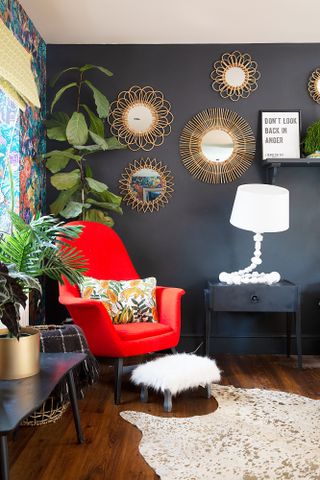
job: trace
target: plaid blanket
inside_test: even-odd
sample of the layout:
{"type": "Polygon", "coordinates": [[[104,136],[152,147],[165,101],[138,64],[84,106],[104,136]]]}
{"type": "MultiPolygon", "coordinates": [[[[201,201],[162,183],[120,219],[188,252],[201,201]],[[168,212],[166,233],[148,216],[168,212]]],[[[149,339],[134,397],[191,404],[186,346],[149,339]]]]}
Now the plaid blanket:
{"type": "MultiPolygon", "coordinates": [[[[79,398],[84,398],[84,391],[87,386],[96,382],[99,377],[99,364],[89,349],[87,341],[81,328],[72,324],[64,325],[49,325],[37,326],[40,331],[40,351],[49,353],[62,352],[78,352],[87,354],[87,358],[79,365],[73,369],[74,376],[77,394],[79,398]]],[[[63,401],[68,399],[67,385],[66,382],[61,382],[54,390],[53,395],[57,395],[63,401]]]]}

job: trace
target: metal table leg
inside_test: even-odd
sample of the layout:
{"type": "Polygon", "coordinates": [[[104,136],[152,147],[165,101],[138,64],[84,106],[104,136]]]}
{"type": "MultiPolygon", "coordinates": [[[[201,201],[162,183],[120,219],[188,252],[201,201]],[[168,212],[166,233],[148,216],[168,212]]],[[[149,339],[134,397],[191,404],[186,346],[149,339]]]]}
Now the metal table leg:
{"type": "Polygon", "coordinates": [[[7,435],[2,435],[0,436],[1,440],[0,446],[1,456],[1,480],[9,480],[9,461],[8,450],[7,435]]]}
{"type": "Polygon", "coordinates": [[[71,404],[74,420],[76,430],[77,434],[78,443],[83,444],[84,442],[84,438],[81,427],[78,405],[76,392],[74,379],[73,372],[74,371],[70,370],[67,375],[67,379],[71,404]]]}
{"type": "Polygon", "coordinates": [[[290,357],[291,353],[291,326],[292,314],[288,312],[287,311],[286,318],[286,332],[287,336],[286,341],[286,349],[287,357],[290,357]]]}
{"type": "Polygon", "coordinates": [[[302,368],[302,349],[301,330],[301,317],[300,308],[295,314],[296,331],[296,335],[297,355],[297,364],[298,368],[302,368]]]}
{"type": "Polygon", "coordinates": [[[205,355],[209,357],[210,349],[210,340],[211,320],[211,312],[209,306],[209,290],[206,289],[204,292],[205,300],[205,313],[206,317],[205,330],[205,355]]]}

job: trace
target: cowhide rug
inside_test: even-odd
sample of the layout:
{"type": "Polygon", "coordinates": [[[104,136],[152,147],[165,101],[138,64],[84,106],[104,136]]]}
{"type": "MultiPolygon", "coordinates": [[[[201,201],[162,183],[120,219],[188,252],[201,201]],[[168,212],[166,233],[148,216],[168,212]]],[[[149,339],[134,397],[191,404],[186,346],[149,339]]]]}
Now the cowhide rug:
{"type": "Polygon", "coordinates": [[[213,385],[212,394],[218,402],[218,409],[211,414],[186,418],[158,417],[143,413],[130,411],[121,412],[122,417],[139,428],[143,435],[139,448],[141,454],[162,480],[316,480],[320,480],[320,401],[297,395],[276,391],[256,389],[241,389],[230,386],[213,385]]]}

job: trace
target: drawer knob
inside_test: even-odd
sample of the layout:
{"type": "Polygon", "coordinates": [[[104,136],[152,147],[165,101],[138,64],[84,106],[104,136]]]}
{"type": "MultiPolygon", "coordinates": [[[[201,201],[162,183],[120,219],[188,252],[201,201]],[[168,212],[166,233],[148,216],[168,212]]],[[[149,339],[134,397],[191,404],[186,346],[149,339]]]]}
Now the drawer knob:
{"type": "Polygon", "coordinates": [[[259,297],[256,295],[252,295],[251,298],[251,302],[254,303],[258,303],[259,301],[259,297]]]}

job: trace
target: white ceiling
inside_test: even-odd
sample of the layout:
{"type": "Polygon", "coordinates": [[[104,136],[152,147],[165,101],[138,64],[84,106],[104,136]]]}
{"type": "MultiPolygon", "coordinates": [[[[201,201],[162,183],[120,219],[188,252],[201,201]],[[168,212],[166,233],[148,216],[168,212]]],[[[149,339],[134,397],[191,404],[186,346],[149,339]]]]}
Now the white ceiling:
{"type": "Polygon", "coordinates": [[[22,5],[47,43],[71,43],[105,44],[114,43],[134,44],[203,43],[255,43],[320,42],[319,20],[320,16],[320,0],[157,0],[64,0],[19,0],[22,5]]]}

